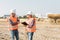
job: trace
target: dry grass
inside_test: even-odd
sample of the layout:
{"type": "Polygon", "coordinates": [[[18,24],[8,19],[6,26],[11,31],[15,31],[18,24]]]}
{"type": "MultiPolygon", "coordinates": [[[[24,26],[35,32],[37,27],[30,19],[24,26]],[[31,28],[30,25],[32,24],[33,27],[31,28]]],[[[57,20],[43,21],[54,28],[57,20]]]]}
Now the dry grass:
{"type": "MultiPolygon", "coordinates": [[[[36,27],[37,25],[36,32],[34,34],[33,40],[60,40],[60,25],[54,24],[50,24],[50,23],[46,21],[40,22],[42,21],[37,21],[36,24],[37,24],[36,27]]],[[[9,32],[7,24],[9,23],[5,22],[2,18],[2,20],[0,20],[0,40],[10,40],[10,32],[9,32]]],[[[27,37],[25,30],[25,26],[24,28],[22,24],[19,24],[19,34],[20,40],[26,40],[26,35],[27,37]]],[[[21,21],[25,21],[25,19],[21,19],[21,21]]]]}

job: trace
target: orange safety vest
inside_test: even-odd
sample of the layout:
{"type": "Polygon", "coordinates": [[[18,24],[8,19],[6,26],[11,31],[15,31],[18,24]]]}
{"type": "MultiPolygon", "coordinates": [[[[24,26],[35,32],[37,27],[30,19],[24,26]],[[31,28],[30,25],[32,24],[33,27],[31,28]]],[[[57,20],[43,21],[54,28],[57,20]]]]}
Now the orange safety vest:
{"type": "MultiPolygon", "coordinates": [[[[10,23],[9,25],[9,30],[17,30],[18,28],[18,24],[14,26],[13,27],[10,23]]],[[[12,18],[14,17],[10,17],[9,20],[10,18],[13,22],[17,22],[17,17],[12,18]]]]}
{"type": "Polygon", "coordinates": [[[28,23],[32,21],[33,19],[35,21],[34,24],[35,25],[31,28],[28,28],[28,26],[27,24],[26,31],[29,32],[35,32],[36,30],[36,21],[35,18],[31,18],[26,21],[28,23]]]}

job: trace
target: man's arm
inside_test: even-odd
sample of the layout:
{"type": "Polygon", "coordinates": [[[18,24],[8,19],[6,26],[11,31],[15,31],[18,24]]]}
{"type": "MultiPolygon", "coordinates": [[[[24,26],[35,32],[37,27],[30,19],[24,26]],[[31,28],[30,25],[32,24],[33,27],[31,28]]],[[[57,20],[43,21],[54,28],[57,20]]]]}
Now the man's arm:
{"type": "Polygon", "coordinates": [[[20,22],[19,18],[17,16],[17,22],[19,25],[20,22]]]}
{"type": "Polygon", "coordinates": [[[33,21],[28,25],[30,29],[31,28],[34,26],[35,22],[35,20],[31,20],[33,21]]]}

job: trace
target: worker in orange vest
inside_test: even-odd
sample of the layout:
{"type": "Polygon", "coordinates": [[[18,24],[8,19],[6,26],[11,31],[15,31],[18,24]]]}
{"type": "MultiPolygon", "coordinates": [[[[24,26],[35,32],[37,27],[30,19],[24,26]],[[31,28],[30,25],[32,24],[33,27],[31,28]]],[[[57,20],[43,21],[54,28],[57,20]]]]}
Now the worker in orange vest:
{"type": "Polygon", "coordinates": [[[35,18],[32,17],[32,12],[30,10],[27,14],[27,18],[28,18],[26,21],[27,25],[28,24],[26,28],[27,33],[28,37],[28,40],[32,40],[33,39],[33,35],[36,30],[36,23],[35,18]]]}
{"type": "Polygon", "coordinates": [[[19,40],[18,28],[18,25],[20,22],[18,18],[17,16],[16,18],[16,10],[14,9],[10,11],[11,13],[11,14],[8,20],[9,22],[9,29],[11,32],[11,40],[14,40],[14,37],[16,37],[16,40],[19,40]]]}

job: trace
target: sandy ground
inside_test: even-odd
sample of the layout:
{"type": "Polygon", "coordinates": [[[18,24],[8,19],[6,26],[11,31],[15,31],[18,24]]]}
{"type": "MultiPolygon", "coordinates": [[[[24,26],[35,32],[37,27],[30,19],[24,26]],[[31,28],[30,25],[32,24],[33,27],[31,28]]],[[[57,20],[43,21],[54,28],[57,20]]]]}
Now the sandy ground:
{"type": "MultiPolygon", "coordinates": [[[[45,22],[46,23],[42,22],[37,22],[36,25],[37,23],[36,27],[37,25],[36,32],[34,34],[33,40],[60,40],[60,25],[47,23],[45,22]]],[[[10,36],[10,31],[8,30],[8,26],[6,22],[1,21],[0,24],[0,40],[10,40],[11,39],[10,36]]],[[[27,40],[27,36],[25,31],[25,27],[22,26],[24,25],[19,25],[19,39],[22,40],[27,40]]]]}

